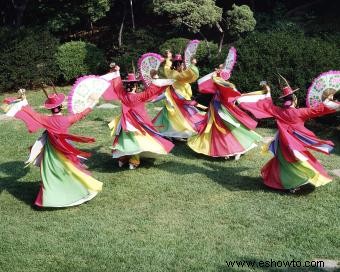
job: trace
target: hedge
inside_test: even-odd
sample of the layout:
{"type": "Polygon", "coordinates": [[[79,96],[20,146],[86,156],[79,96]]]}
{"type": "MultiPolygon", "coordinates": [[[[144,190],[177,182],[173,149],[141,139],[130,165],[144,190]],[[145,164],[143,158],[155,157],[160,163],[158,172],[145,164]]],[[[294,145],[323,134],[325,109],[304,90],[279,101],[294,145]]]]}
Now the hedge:
{"type": "Polygon", "coordinates": [[[42,81],[46,82],[55,81],[59,75],[59,71],[55,59],[55,55],[59,41],[46,30],[24,28],[15,30],[10,28],[0,28],[0,92],[8,91],[20,88],[31,88],[42,83],[42,81]]]}
{"type": "Polygon", "coordinates": [[[63,44],[58,48],[56,56],[56,60],[63,77],[65,81],[70,81],[78,77],[83,75],[94,74],[99,74],[104,72],[107,66],[103,51],[98,48],[93,44],[80,41],[72,41],[63,44]]]}

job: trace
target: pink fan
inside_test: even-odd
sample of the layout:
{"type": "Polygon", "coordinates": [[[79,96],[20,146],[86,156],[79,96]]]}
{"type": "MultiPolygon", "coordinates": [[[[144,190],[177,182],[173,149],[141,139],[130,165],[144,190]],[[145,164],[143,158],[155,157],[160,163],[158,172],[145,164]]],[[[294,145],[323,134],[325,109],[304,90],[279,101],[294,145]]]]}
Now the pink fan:
{"type": "Polygon", "coordinates": [[[237,50],[233,47],[232,46],[229,50],[227,57],[223,65],[223,68],[220,74],[220,75],[224,80],[228,80],[230,78],[233,68],[236,63],[237,57],[237,50]]]}
{"type": "Polygon", "coordinates": [[[161,55],[154,53],[146,53],[141,56],[138,61],[138,69],[143,81],[143,82],[146,86],[150,85],[153,79],[153,75],[158,71],[160,65],[164,60],[164,59],[161,55]]]}
{"type": "Polygon", "coordinates": [[[188,68],[190,66],[191,60],[192,57],[195,56],[198,46],[200,42],[199,40],[191,40],[188,44],[185,50],[184,55],[184,63],[186,68],[188,68]]]}
{"type": "Polygon", "coordinates": [[[103,95],[105,91],[106,91],[111,87],[111,83],[107,80],[98,76],[91,75],[93,76],[85,76],[78,78],[68,96],[68,111],[73,114],[81,112],[87,108],[92,107],[93,102],[92,95],[99,97],[103,95]]]}
{"type": "Polygon", "coordinates": [[[328,90],[334,94],[340,91],[340,71],[329,71],[321,74],[316,78],[314,79],[312,83],[308,89],[308,91],[306,99],[306,104],[308,107],[312,107],[317,104],[323,102],[323,95],[327,89],[328,90]]]}

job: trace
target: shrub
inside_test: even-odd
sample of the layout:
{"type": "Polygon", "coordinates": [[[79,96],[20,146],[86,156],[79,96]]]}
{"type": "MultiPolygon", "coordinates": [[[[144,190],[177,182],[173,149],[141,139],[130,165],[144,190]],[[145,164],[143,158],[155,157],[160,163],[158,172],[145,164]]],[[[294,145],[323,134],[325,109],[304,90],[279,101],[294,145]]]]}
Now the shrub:
{"type": "Polygon", "coordinates": [[[274,32],[262,33],[254,32],[245,38],[238,41],[235,45],[238,51],[238,61],[232,75],[231,79],[240,90],[249,91],[259,90],[258,84],[262,80],[266,80],[272,87],[272,95],[275,99],[281,95],[281,91],[278,84],[278,77],[275,73],[279,73],[285,77],[293,88],[299,87],[301,90],[296,93],[299,99],[299,104],[304,106],[308,87],[314,78],[324,71],[333,70],[340,67],[340,53],[337,47],[336,42],[317,38],[308,37],[300,32],[280,31],[282,32],[274,32]]]}
{"type": "Polygon", "coordinates": [[[67,81],[74,79],[82,75],[93,74],[98,74],[104,72],[106,67],[106,63],[103,52],[98,48],[95,45],[81,41],[73,41],[62,44],[58,49],[57,52],[57,63],[62,73],[63,78],[67,81]]]}
{"type": "Polygon", "coordinates": [[[24,28],[16,30],[4,28],[0,29],[0,30],[0,92],[21,88],[31,88],[43,81],[46,82],[53,81],[58,77],[59,71],[55,59],[55,55],[59,41],[47,31],[38,29],[30,29],[24,28]]]}

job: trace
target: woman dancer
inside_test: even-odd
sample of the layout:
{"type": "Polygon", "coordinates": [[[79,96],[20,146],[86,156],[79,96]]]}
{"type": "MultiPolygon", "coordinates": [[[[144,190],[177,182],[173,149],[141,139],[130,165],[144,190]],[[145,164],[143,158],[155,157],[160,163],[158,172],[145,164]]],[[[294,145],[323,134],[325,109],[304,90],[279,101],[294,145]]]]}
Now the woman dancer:
{"type": "Polygon", "coordinates": [[[299,89],[293,90],[288,83],[284,78],[286,85],[283,89],[283,95],[279,98],[283,100],[283,107],[279,107],[274,105],[271,99],[269,86],[265,83],[263,83],[265,91],[261,93],[250,93],[240,97],[238,101],[243,109],[250,111],[256,118],[275,118],[277,123],[278,129],[274,139],[268,148],[275,156],[262,168],[261,172],[265,185],[275,189],[287,189],[293,192],[301,186],[309,183],[316,187],[329,183],[332,180],[323,167],[317,160],[308,150],[309,149],[329,154],[332,149],[334,144],[330,141],[318,139],[313,132],[304,127],[304,123],[309,119],[334,112],[340,108],[340,105],[329,100],[331,96],[322,103],[317,104],[310,108],[297,108],[297,99],[294,93],[299,89]]]}
{"type": "Polygon", "coordinates": [[[197,135],[192,136],[188,140],[188,146],[197,153],[201,153],[213,157],[225,157],[226,159],[235,155],[235,160],[239,160],[240,156],[256,146],[256,142],[263,138],[253,131],[258,123],[235,105],[236,98],[241,95],[236,89],[234,85],[228,81],[231,72],[225,74],[222,65],[218,68],[215,73],[207,75],[198,81],[199,85],[199,91],[202,93],[208,93],[214,95],[210,103],[209,108],[204,121],[204,125],[197,135]],[[206,81],[210,81],[209,84],[205,84],[206,81]]]}
{"type": "Polygon", "coordinates": [[[163,108],[152,121],[155,126],[160,132],[164,136],[181,140],[185,139],[197,133],[201,128],[204,118],[204,114],[199,111],[195,106],[200,106],[206,109],[195,101],[191,100],[192,94],[190,83],[196,81],[199,75],[196,65],[196,60],[194,57],[191,61],[191,65],[185,70],[184,67],[182,57],[180,54],[176,54],[173,59],[171,51],[166,51],[166,58],[164,68],[165,76],[170,79],[174,79],[175,81],[172,86],[170,86],[166,89],[165,96],[165,104],[163,108]]]}
{"type": "MultiPolygon", "coordinates": [[[[8,116],[13,116],[25,122],[29,132],[35,132],[40,129],[46,129],[41,136],[32,147],[29,159],[25,162],[28,164],[32,163],[40,168],[42,183],[34,205],[41,207],[66,207],[78,205],[92,199],[102,188],[102,183],[91,177],[90,173],[86,170],[86,166],[82,163],[83,159],[89,157],[89,153],[83,152],[75,148],[69,141],[87,143],[94,142],[94,138],[89,138],[73,135],[68,132],[69,127],[86,116],[91,111],[91,107],[81,113],[67,116],[62,116],[62,104],[65,98],[64,94],[56,93],[49,95],[44,91],[47,97],[44,107],[51,111],[52,115],[49,116],[38,113],[29,106],[25,96],[24,90],[22,88],[19,99],[8,98],[3,101],[7,104],[5,110],[8,116]]],[[[97,98],[93,99],[93,105],[95,105],[97,98]]]]}
{"type": "Polygon", "coordinates": [[[129,74],[127,80],[121,80],[119,72],[119,66],[114,67],[115,74],[112,80],[113,90],[122,104],[122,109],[121,114],[108,125],[112,131],[112,135],[114,135],[112,157],[118,159],[118,163],[120,167],[129,162],[129,168],[134,169],[140,165],[140,155],[147,155],[147,153],[160,154],[166,154],[170,152],[174,145],[169,141],[162,137],[153,125],[146,111],[145,106],[146,102],[153,99],[165,90],[165,88],[172,84],[173,80],[167,80],[155,79],[149,87],[145,91],[137,93],[137,85],[138,81],[134,74],[129,74]]]}

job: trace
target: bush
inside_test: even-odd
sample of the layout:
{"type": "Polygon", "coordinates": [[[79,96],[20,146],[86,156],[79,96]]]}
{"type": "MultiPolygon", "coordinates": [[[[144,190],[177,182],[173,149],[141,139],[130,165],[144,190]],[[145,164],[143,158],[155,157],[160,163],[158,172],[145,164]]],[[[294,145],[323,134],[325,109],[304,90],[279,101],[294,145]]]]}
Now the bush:
{"type": "Polygon", "coordinates": [[[304,106],[308,87],[314,78],[318,76],[320,73],[340,67],[340,54],[336,42],[329,40],[307,37],[303,33],[295,31],[281,31],[277,32],[260,33],[256,32],[251,34],[244,39],[239,40],[235,45],[238,51],[238,60],[232,75],[231,81],[233,81],[239,89],[249,92],[260,89],[258,85],[261,80],[266,80],[272,87],[272,95],[274,99],[281,95],[281,91],[279,87],[277,72],[285,77],[293,88],[300,88],[300,91],[296,92],[299,99],[299,104],[304,106]]]}
{"type": "Polygon", "coordinates": [[[57,63],[61,71],[63,78],[67,81],[74,79],[82,75],[93,74],[99,74],[104,72],[107,64],[105,60],[103,51],[96,47],[95,45],[81,41],[73,41],[62,44],[58,49],[57,52],[57,63]]]}
{"type": "Polygon", "coordinates": [[[47,31],[36,29],[30,29],[24,28],[16,30],[6,28],[2,28],[0,31],[0,92],[21,88],[31,88],[43,81],[46,82],[53,81],[59,76],[59,71],[55,59],[55,55],[59,41],[47,31]]]}

